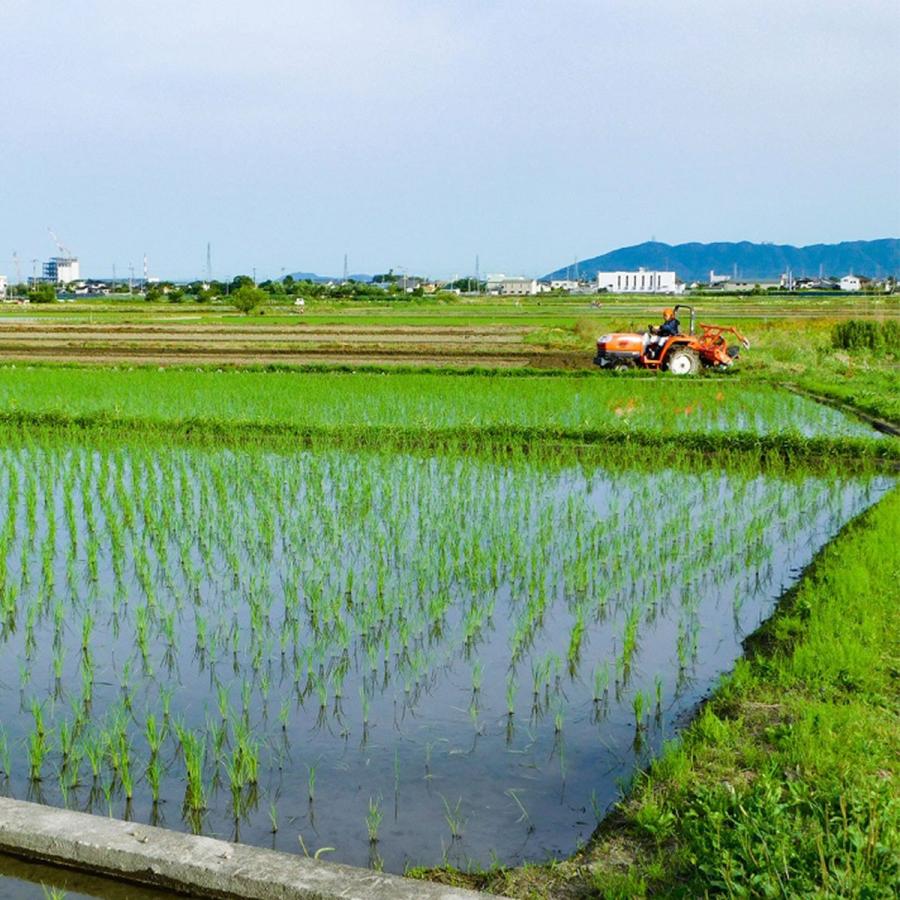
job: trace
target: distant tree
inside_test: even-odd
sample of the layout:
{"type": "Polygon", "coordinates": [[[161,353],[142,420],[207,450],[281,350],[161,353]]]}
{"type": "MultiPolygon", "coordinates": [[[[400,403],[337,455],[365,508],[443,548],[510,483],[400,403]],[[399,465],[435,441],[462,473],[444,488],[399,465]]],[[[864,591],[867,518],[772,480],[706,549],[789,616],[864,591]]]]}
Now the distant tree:
{"type": "Polygon", "coordinates": [[[54,302],[57,298],[56,286],[48,283],[42,283],[34,286],[28,293],[29,300],[33,303],[49,303],[54,302]]]}
{"type": "Polygon", "coordinates": [[[231,294],[231,302],[234,307],[245,314],[248,314],[266,300],[267,296],[265,292],[254,286],[252,284],[244,284],[231,294]]]}
{"type": "Polygon", "coordinates": [[[242,287],[245,286],[255,286],[252,277],[245,275],[237,275],[232,281],[230,285],[230,293],[234,293],[242,287]]]}

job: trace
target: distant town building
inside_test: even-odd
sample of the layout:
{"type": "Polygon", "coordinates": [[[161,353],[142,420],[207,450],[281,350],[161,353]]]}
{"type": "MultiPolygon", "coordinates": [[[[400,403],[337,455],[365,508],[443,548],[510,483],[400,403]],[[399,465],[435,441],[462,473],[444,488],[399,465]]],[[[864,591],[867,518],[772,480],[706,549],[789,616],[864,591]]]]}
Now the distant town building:
{"type": "Polygon", "coordinates": [[[774,289],[780,289],[784,287],[783,278],[776,281],[769,279],[762,279],[754,281],[744,280],[734,281],[728,285],[728,291],[736,293],[749,293],[758,290],[762,290],[766,291],[774,289]]]}
{"type": "Polygon", "coordinates": [[[580,283],[578,280],[570,279],[552,279],[549,284],[551,290],[564,290],[572,292],[578,291],[580,287],[580,283]]]}
{"type": "Polygon", "coordinates": [[[841,291],[859,291],[862,285],[860,278],[851,274],[848,274],[840,279],[839,286],[841,291]]]}
{"type": "Polygon", "coordinates": [[[513,296],[536,295],[541,291],[537,280],[524,277],[509,277],[502,274],[488,276],[486,282],[487,293],[513,296]]]}
{"type": "Polygon", "coordinates": [[[710,270],[709,275],[709,285],[714,286],[726,283],[731,281],[731,276],[724,274],[717,274],[714,270],[710,270]]]}
{"type": "Polygon", "coordinates": [[[651,293],[678,294],[684,292],[684,284],[678,282],[674,271],[650,271],[643,269],[633,271],[597,272],[597,284],[598,290],[614,293],[651,293]]]}
{"type": "Polygon", "coordinates": [[[0,301],[6,300],[8,291],[8,280],[6,275],[0,275],[0,301]]]}
{"type": "Polygon", "coordinates": [[[43,280],[59,284],[65,284],[71,282],[80,280],[80,267],[78,258],[72,257],[55,257],[43,264],[43,280]]]}

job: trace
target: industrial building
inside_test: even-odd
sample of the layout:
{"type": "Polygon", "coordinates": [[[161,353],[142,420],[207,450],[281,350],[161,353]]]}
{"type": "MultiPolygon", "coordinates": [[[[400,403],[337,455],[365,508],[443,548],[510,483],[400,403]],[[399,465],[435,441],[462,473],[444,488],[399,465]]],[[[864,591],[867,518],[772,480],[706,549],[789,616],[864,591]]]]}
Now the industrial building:
{"type": "Polygon", "coordinates": [[[0,275],[0,301],[3,301],[7,299],[8,289],[8,280],[6,275],[0,275]]]}
{"type": "Polygon", "coordinates": [[[597,290],[615,293],[648,293],[679,294],[684,292],[684,284],[678,282],[674,271],[649,271],[642,268],[636,271],[597,272],[597,290]]]}
{"type": "Polygon", "coordinates": [[[509,277],[498,273],[498,275],[488,275],[486,282],[486,289],[489,294],[495,294],[513,296],[537,295],[541,289],[537,280],[524,277],[509,277]]]}
{"type": "Polygon", "coordinates": [[[78,258],[72,257],[54,257],[42,265],[43,280],[59,284],[65,284],[80,280],[80,267],[78,258]]]}

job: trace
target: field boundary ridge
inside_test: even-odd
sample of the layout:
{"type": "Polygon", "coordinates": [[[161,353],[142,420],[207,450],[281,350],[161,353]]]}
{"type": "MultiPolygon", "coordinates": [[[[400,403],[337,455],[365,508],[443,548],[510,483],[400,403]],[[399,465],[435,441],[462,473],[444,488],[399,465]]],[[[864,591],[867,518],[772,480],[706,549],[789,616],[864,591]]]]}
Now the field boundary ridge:
{"type": "Polygon", "coordinates": [[[475,891],[418,881],[380,872],[317,860],[312,858],[83,813],[0,797],[0,850],[8,854],[140,884],[164,888],[193,896],[251,900],[438,900],[475,900],[487,896],[475,891]]]}

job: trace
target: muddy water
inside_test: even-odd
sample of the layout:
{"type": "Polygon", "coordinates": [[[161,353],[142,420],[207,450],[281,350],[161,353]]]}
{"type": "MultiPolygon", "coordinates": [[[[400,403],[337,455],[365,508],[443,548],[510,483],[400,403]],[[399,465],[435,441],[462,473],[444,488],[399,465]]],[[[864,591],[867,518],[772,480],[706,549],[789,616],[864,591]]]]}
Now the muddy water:
{"type": "Polygon", "coordinates": [[[85,898],[102,898],[106,900],[168,900],[183,896],[154,888],[149,889],[91,876],[61,868],[32,863],[9,856],[0,853],[0,900],[46,900],[50,898],[64,898],[68,900],[81,900],[85,898]]]}
{"type": "Polygon", "coordinates": [[[527,460],[413,456],[337,451],[280,453],[90,446],[49,443],[0,446],[2,625],[0,629],[0,791],[15,797],[252,843],[401,873],[407,865],[515,863],[569,854],[591,831],[634,770],[672,736],[741,652],[741,640],[772,612],[777,599],[841,525],[876,501],[890,483],[880,476],[778,478],[756,472],[630,470],[527,460]],[[182,733],[192,733],[204,749],[202,809],[189,807],[182,733]],[[229,782],[241,735],[258,759],[258,778],[229,782]],[[165,733],[156,754],[146,733],[150,716],[165,733]],[[43,758],[34,772],[34,746],[45,733],[43,758]],[[156,765],[160,781],[155,803],[149,770],[156,765]]]}

